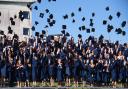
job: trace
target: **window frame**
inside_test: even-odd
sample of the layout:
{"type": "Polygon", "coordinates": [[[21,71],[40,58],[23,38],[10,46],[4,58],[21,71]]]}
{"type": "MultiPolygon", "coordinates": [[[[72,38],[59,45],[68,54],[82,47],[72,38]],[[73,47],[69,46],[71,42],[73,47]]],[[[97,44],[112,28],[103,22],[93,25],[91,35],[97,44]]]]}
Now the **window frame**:
{"type": "Polygon", "coordinates": [[[30,28],[24,27],[23,30],[23,35],[25,36],[29,36],[30,34],[30,28]],[[27,30],[27,32],[24,31],[27,30]],[[27,34],[26,35],[26,33],[27,33],[27,34]]]}

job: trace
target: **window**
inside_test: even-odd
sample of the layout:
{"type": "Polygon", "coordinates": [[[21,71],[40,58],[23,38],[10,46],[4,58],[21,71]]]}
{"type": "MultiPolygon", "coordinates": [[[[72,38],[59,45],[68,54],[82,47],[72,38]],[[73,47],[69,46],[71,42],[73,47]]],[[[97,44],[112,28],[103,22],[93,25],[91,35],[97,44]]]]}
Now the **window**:
{"type": "Polygon", "coordinates": [[[30,19],[30,16],[29,11],[23,11],[24,20],[25,19],[30,19]]]}
{"type": "Polygon", "coordinates": [[[29,28],[23,28],[23,35],[29,35],[29,28]]]}

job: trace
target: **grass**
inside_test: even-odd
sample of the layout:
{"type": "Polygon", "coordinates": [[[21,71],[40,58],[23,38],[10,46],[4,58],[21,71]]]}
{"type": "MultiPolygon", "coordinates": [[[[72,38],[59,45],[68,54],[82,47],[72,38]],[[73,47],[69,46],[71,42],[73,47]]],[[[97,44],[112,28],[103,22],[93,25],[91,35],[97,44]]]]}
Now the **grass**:
{"type": "MultiPolygon", "coordinates": [[[[96,89],[94,88],[99,89],[105,88],[104,89],[112,88],[112,86],[98,86],[98,87],[94,85],[95,86],[90,86],[89,84],[85,84],[85,87],[82,87],[82,83],[79,83],[79,86],[77,87],[78,88],[74,87],[74,85],[72,82],[70,87],[66,87],[64,81],[62,84],[62,88],[74,89],[74,88],[78,89],[76,88],[83,89],[96,89]]],[[[50,87],[50,83],[48,83],[48,82],[44,85],[43,86],[41,82],[37,82],[35,87],[32,82],[30,82],[30,87],[32,87],[36,88],[34,87],[41,88],[41,87],[44,88],[42,87],[47,88],[58,88],[58,84],[59,83],[55,82],[53,87],[50,87]]],[[[118,85],[117,84],[116,88],[123,88],[119,82],[118,85]]],[[[22,87],[24,87],[24,83],[22,81],[22,87]]],[[[15,84],[16,86],[16,83],[15,84]]],[[[128,86],[127,87],[128,89],[128,86]]]]}

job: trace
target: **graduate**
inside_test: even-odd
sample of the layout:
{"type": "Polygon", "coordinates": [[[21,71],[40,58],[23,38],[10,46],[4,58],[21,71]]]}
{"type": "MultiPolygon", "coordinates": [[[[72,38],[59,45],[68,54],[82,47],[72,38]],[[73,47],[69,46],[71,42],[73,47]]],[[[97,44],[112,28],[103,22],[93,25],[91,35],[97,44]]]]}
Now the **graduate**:
{"type": "Polygon", "coordinates": [[[33,86],[36,86],[37,76],[37,62],[38,58],[37,60],[37,54],[35,53],[33,53],[32,66],[32,76],[33,86]]]}
{"type": "Polygon", "coordinates": [[[91,87],[93,85],[95,76],[96,76],[95,71],[95,65],[93,61],[94,60],[91,60],[89,66],[88,65],[88,70],[89,74],[88,72],[89,75],[88,76],[91,87]]]}
{"type": "Polygon", "coordinates": [[[6,61],[4,59],[3,60],[1,56],[2,56],[1,54],[0,59],[0,81],[1,85],[0,83],[1,87],[5,87],[5,83],[6,75],[6,61]]]}
{"type": "Polygon", "coordinates": [[[80,77],[80,63],[79,56],[76,52],[75,54],[74,63],[74,86],[77,87],[78,87],[78,81],[80,77]]]}
{"type": "Polygon", "coordinates": [[[56,60],[58,61],[57,64],[57,75],[58,87],[61,87],[63,79],[63,67],[62,60],[60,59],[56,60]]]}
{"type": "Polygon", "coordinates": [[[103,77],[103,62],[100,58],[96,66],[96,71],[97,75],[96,73],[97,77],[98,78],[96,78],[98,86],[101,85],[102,81],[103,83],[102,75],[103,77]]]}
{"type": "Polygon", "coordinates": [[[103,70],[103,81],[107,87],[108,84],[109,86],[110,80],[110,72],[109,67],[110,69],[109,64],[107,60],[104,61],[103,70]]]}
{"type": "Polygon", "coordinates": [[[30,76],[29,78],[30,74],[31,70],[30,72],[31,68],[31,64],[29,59],[26,59],[24,65],[25,77],[25,82],[24,86],[27,87],[31,86],[30,85],[29,80],[30,82],[30,76]]]}
{"type": "Polygon", "coordinates": [[[48,77],[48,71],[47,73],[48,66],[47,62],[48,58],[46,53],[43,49],[41,56],[41,61],[40,59],[41,67],[41,75],[42,85],[45,86],[46,85],[46,81],[48,77]]]}
{"type": "Polygon", "coordinates": [[[16,77],[17,83],[17,87],[21,87],[22,76],[22,72],[23,64],[22,64],[20,59],[17,59],[16,66],[16,77]]]}
{"type": "Polygon", "coordinates": [[[124,55],[121,60],[120,58],[120,62],[119,65],[120,63],[119,67],[120,65],[119,76],[119,82],[120,80],[122,87],[123,85],[126,81],[126,60],[124,59],[124,55]]]}
{"type": "Polygon", "coordinates": [[[15,64],[14,66],[13,60],[14,59],[10,58],[7,64],[7,74],[9,82],[9,86],[13,86],[12,85],[14,81],[14,78],[15,74],[14,70],[15,64]]]}
{"type": "Polygon", "coordinates": [[[48,54],[48,60],[47,58],[48,64],[48,73],[50,81],[50,86],[54,86],[54,60],[50,54],[48,54]]]}
{"type": "Polygon", "coordinates": [[[116,54],[114,57],[114,60],[112,64],[111,65],[111,72],[112,82],[112,86],[115,87],[116,87],[118,78],[118,60],[116,54]]]}
{"type": "Polygon", "coordinates": [[[71,68],[70,63],[70,59],[66,59],[65,68],[65,72],[66,82],[66,86],[70,86],[70,81],[71,83],[70,79],[71,75],[71,70],[70,66],[71,68]]]}
{"type": "Polygon", "coordinates": [[[81,73],[83,85],[84,88],[87,80],[88,65],[89,64],[87,64],[85,59],[83,59],[81,63],[81,68],[82,66],[81,71],[81,73]]]}

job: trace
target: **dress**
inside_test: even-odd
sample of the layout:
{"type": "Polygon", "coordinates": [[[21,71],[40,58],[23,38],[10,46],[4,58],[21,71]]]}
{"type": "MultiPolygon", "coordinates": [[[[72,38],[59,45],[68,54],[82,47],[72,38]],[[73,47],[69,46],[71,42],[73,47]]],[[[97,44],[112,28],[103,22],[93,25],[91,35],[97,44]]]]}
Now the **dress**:
{"type": "Polygon", "coordinates": [[[118,61],[116,60],[112,63],[111,68],[112,81],[117,81],[117,75],[118,77],[117,73],[118,75],[117,69],[117,65],[118,61]]]}
{"type": "Polygon", "coordinates": [[[32,80],[35,81],[37,80],[37,59],[36,61],[33,57],[32,62],[32,80]]]}
{"type": "Polygon", "coordinates": [[[58,82],[63,81],[63,72],[62,65],[58,65],[57,68],[57,80],[60,81],[58,82]]]}

